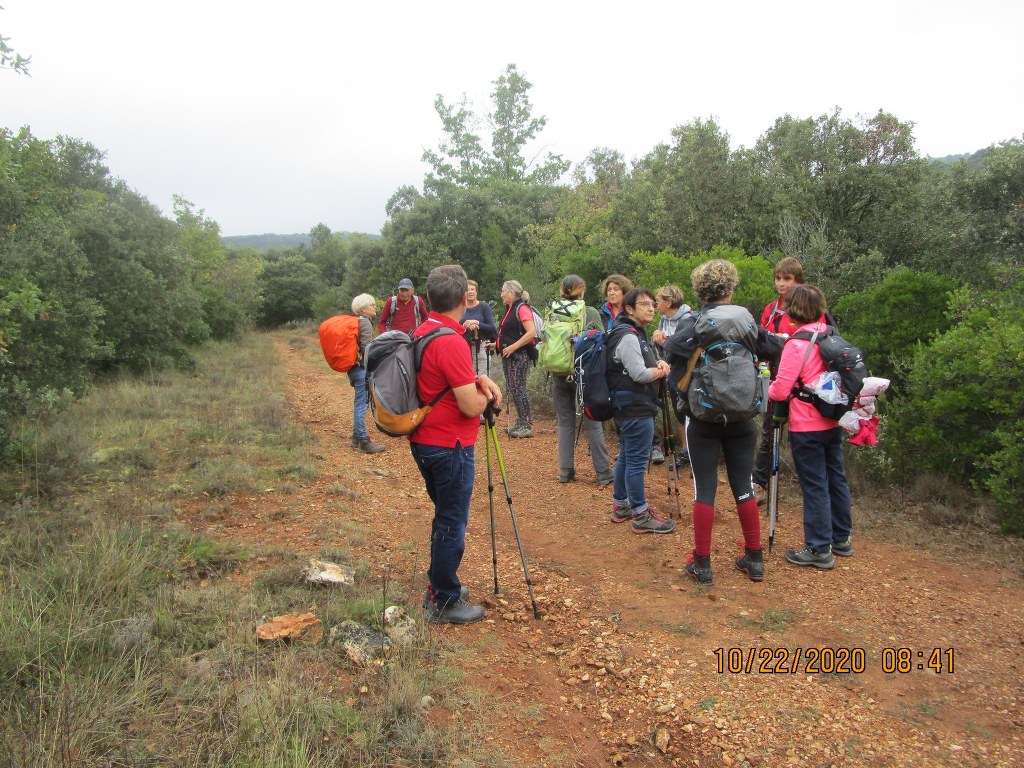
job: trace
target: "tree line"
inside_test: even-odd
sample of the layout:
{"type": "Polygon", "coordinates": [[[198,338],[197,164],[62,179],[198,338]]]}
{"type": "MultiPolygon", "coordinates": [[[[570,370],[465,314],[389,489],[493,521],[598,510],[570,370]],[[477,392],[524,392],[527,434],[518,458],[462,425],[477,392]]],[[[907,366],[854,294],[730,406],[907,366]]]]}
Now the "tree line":
{"type": "Polygon", "coordinates": [[[38,140],[26,130],[0,133],[0,435],[10,456],[12,418],[73,399],[101,374],[190,364],[189,348],[203,340],[335,314],[361,291],[388,296],[401,276],[422,285],[428,270],[439,263],[460,263],[481,285],[482,298],[495,298],[501,281],[515,277],[536,297],[548,297],[566,272],[584,276],[596,304],[596,286],[608,273],[624,273],[648,288],[674,282],[689,292],[689,270],[712,255],[728,258],[738,265],[743,280],[735,300],[756,312],[773,297],[772,264],[784,255],[801,258],[809,280],[824,290],[845,336],[863,349],[873,372],[892,378],[884,441],[873,462],[880,476],[897,483],[926,471],[978,489],[1001,506],[1006,531],[1024,532],[1024,390],[1018,380],[1024,364],[1021,287],[1024,268],[1024,144],[1013,138],[961,162],[936,162],[918,155],[911,125],[886,112],[850,119],[838,109],[817,117],[782,116],[750,147],[732,148],[729,135],[714,119],[697,119],[673,129],[668,140],[633,161],[612,148],[596,148],[578,165],[538,148],[546,120],[533,114],[529,80],[512,64],[494,81],[487,108],[436,97],[442,137],[437,148],[423,153],[429,169],[420,186],[404,185],[391,196],[380,238],[312,227],[308,246],[260,251],[223,245],[217,224],[180,197],[169,220],[122,181],[110,178],[99,150],[78,139],[38,140]]]}

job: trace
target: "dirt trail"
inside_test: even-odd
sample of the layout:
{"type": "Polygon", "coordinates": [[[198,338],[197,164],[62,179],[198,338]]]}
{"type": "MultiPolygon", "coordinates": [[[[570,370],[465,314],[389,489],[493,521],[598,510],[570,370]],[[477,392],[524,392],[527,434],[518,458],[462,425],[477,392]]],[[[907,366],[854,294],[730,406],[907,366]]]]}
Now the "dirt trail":
{"type": "MultiPolygon", "coordinates": [[[[1024,585],[1018,573],[968,568],[854,533],[855,557],[838,559],[834,572],[788,567],[781,553],[801,542],[799,497],[787,492],[765,581],[755,585],[732,567],[741,533],[726,485],[719,488],[713,554],[715,587],[698,589],[682,569],[692,542],[690,474],[681,473],[682,519],[674,536],[639,536],[608,520],[611,490],[596,488],[585,446],[578,450],[576,483],[559,485],[553,422],[540,422],[534,440],[500,439],[515,510],[543,619],[534,620],[496,464],[494,470],[500,596],[494,597],[483,431],[478,442],[476,487],[461,577],[488,609],[487,620],[473,626],[433,628],[434,635],[462,646],[469,688],[486,720],[485,741],[521,766],[679,765],[1024,766],[1024,585]],[[843,673],[844,664],[864,671],[843,673]]],[[[288,372],[288,396],[296,417],[318,437],[325,472],[299,493],[303,514],[282,524],[273,493],[239,500],[232,527],[215,533],[265,543],[269,531],[276,543],[305,552],[318,548],[317,531],[334,522],[339,483],[359,494],[348,525],[363,533],[339,544],[406,586],[415,603],[426,566],[431,506],[404,441],[386,439],[387,452],[367,457],[350,451],[351,391],[345,376],[331,372],[311,353],[314,337],[300,345],[277,334],[270,335],[288,372]]],[[[658,467],[649,475],[649,495],[658,511],[666,512],[666,476],[658,467]]]]}

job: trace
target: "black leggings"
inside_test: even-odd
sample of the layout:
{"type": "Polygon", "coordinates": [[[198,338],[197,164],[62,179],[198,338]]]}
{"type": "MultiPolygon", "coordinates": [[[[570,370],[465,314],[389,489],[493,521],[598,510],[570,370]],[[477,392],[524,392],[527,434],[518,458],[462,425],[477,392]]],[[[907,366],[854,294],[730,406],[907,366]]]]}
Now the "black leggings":
{"type": "Polygon", "coordinates": [[[750,420],[723,425],[714,424],[690,418],[687,427],[687,441],[695,487],[695,501],[714,506],[718,480],[717,469],[720,455],[724,454],[729,483],[737,503],[752,496],[751,475],[758,435],[758,429],[754,421],[750,420]]]}

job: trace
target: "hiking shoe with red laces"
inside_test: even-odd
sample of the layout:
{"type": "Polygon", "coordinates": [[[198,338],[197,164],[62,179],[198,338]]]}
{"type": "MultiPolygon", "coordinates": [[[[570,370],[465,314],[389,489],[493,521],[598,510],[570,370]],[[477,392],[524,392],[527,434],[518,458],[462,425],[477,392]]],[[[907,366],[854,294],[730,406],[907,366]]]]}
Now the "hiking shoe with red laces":
{"type": "Polygon", "coordinates": [[[676,526],[675,522],[658,516],[649,508],[641,514],[632,517],[631,526],[632,533],[639,534],[650,533],[661,534],[674,533],[676,526]]]}
{"type": "Polygon", "coordinates": [[[631,508],[627,507],[621,507],[613,501],[613,509],[609,519],[614,523],[624,523],[632,518],[631,508]]]}
{"type": "Polygon", "coordinates": [[[707,586],[713,585],[713,576],[710,555],[701,557],[697,556],[693,550],[686,565],[686,570],[694,579],[698,585],[707,586]]]}
{"type": "Polygon", "coordinates": [[[455,624],[459,625],[477,622],[483,619],[485,615],[485,608],[471,605],[464,600],[460,599],[442,607],[433,603],[429,604],[424,613],[424,618],[428,623],[437,624],[455,624]]]}

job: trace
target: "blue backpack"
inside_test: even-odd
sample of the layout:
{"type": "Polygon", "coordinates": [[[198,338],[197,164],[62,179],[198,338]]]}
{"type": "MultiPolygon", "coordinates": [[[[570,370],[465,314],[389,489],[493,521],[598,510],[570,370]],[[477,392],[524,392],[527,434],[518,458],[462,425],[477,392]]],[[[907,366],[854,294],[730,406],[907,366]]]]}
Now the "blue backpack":
{"type": "Polygon", "coordinates": [[[595,421],[606,421],[612,417],[612,408],[610,394],[605,376],[606,364],[606,332],[592,329],[584,332],[577,340],[574,349],[577,396],[587,417],[595,421]]]}
{"type": "Polygon", "coordinates": [[[613,417],[613,410],[606,375],[608,342],[612,334],[627,326],[618,326],[610,332],[592,329],[586,330],[577,340],[574,347],[575,367],[575,380],[577,388],[577,399],[582,405],[585,415],[593,421],[605,421],[613,417]]]}

